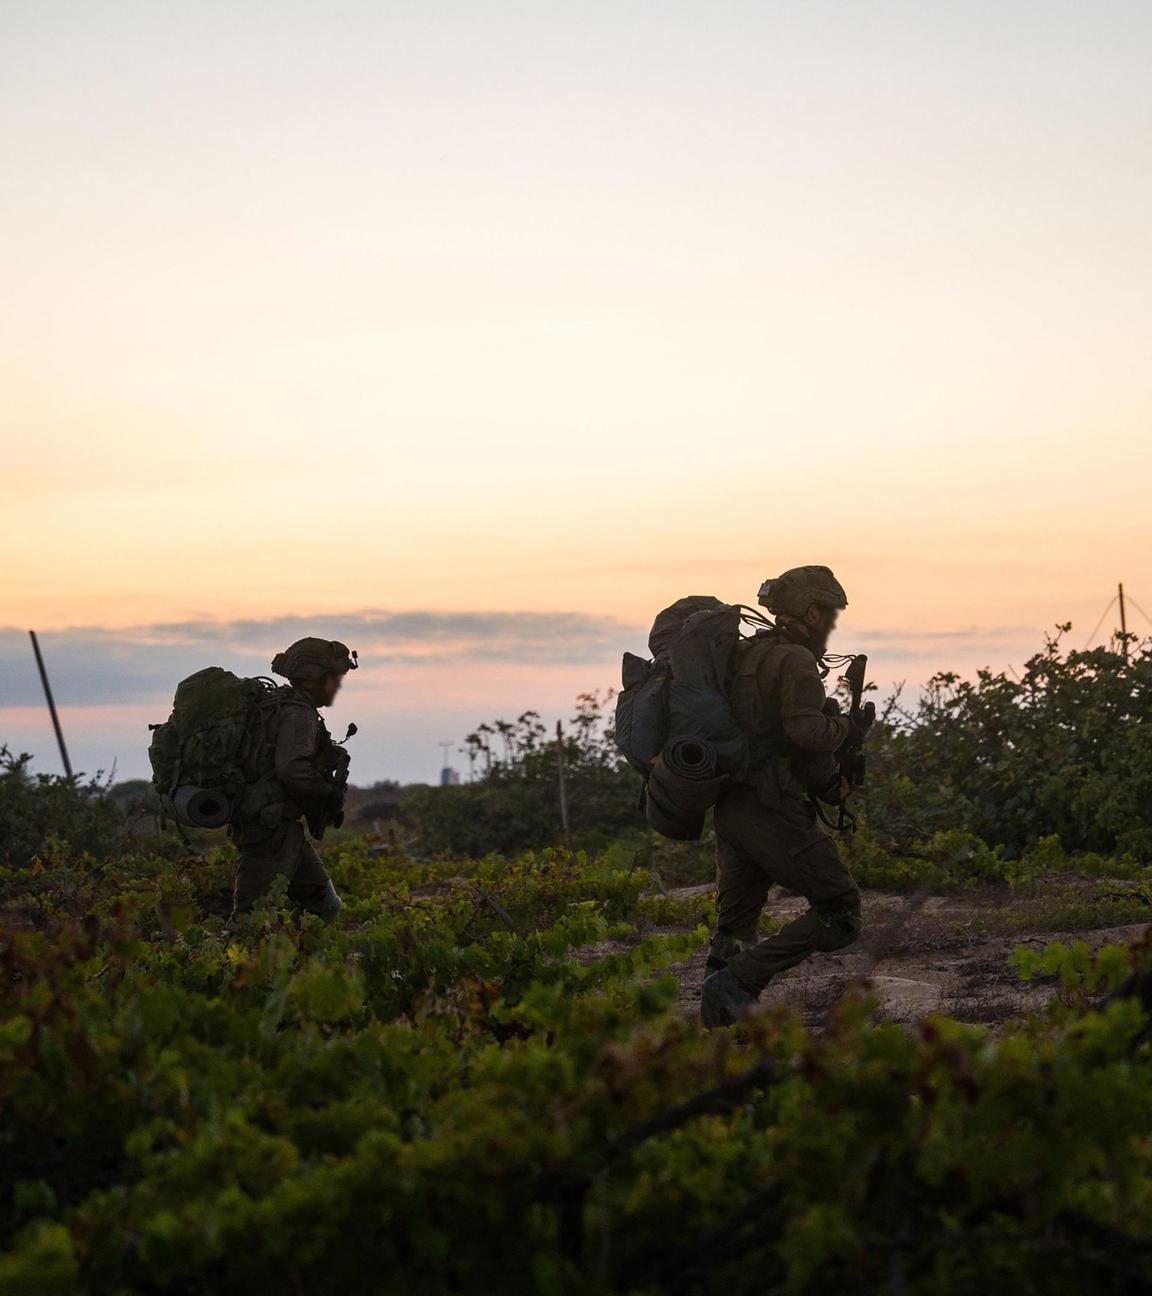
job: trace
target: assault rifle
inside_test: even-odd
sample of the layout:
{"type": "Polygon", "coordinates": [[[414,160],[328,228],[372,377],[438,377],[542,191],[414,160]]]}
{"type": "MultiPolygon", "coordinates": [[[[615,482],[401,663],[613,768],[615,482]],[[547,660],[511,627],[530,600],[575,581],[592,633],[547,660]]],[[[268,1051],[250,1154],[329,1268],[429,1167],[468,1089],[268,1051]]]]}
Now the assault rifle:
{"type": "MultiPolygon", "coordinates": [[[[849,793],[865,784],[866,760],[863,748],[864,735],[875,720],[875,703],[862,703],[867,665],[867,655],[858,653],[850,662],[843,675],[850,689],[849,733],[837,754],[841,779],[847,783],[849,793]]],[[[841,832],[855,831],[856,818],[841,801],[836,827],[841,832]]]]}

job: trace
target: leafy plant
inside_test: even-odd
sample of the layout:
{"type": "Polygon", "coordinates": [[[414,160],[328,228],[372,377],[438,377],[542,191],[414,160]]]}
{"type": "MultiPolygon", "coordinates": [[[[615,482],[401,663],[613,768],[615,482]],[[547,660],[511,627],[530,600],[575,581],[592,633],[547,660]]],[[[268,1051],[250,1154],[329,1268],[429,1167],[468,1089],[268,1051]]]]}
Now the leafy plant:
{"type": "Polygon", "coordinates": [[[1152,832],[1146,812],[1152,788],[1152,644],[1130,645],[1127,656],[1116,649],[1066,650],[1061,640],[1068,627],[1061,626],[1018,676],[982,670],[972,682],[951,673],[936,675],[915,707],[892,706],[870,739],[870,784],[865,802],[868,828],[885,848],[898,850],[945,829],[964,829],[1015,858],[1034,850],[1046,839],[1071,853],[1126,854],[1145,863],[1152,861],[1152,832]]]}
{"type": "Polygon", "coordinates": [[[558,780],[558,759],[563,755],[572,833],[578,845],[600,848],[624,831],[644,824],[639,809],[639,781],[624,765],[615,747],[607,707],[612,697],[582,693],[559,747],[534,711],[524,712],[514,724],[500,720],[480,725],[464,742],[472,780],[462,786],[412,790],[405,803],[405,818],[418,831],[421,847],[428,852],[473,856],[494,852],[507,855],[558,843],[563,839],[558,780]]]}
{"type": "Polygon", "coordinates": [[[67,777],[30,772],[30,754],[14,755],[7,746],[0,745],[0,863],[26,867],[38,857],[73,852],[104,858],[124,845],[122,814],[99,777],[83,783],[80,776],[67,777]]]}
{"type": "MultiPolygon", "coordinates": [[[[1018,959],[1025,974],[1062,977],[1069,992],[1060,1010],[994,1034],[937,1018],[913,1032],[876,1022],[870,995],[843,1000],[822,1035],[810,1035],[789,1010],[768,1012],[731,1032],[703,1033],[676,1011],[668,966],[701,948],[707,899],[662,896],[631,858],[549,851],[460,862],[382,855],[355,839],[329,849],[327,861],[347,902],[337,927],[291,919],[281,892],[233,928],[200,902],[225,861],[131,856],[85,873],[69,858],[6,873],[0,937],[0,1288],[6,1292],[249,1291],[277,1285],[323,1293],[621,1293],[902,1292],[959,1296],[974,1289],[1126,1292],[1146,1268],[1152,1246],[1152,1079],[1141,1002],[1122,999],[1100,1010],[1095,997],[1133,965],[1129,952],[1059,949],[1018,959]]],[[[942,838],[934,867],[983,868],[963,841],[942,838]]]]}

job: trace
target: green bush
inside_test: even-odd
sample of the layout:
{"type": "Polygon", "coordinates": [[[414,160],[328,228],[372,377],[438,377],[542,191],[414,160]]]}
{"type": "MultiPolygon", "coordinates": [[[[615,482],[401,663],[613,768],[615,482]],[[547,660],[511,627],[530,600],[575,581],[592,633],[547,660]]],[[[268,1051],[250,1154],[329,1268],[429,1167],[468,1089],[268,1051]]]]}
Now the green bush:
{"type": "MultiPolygon", "coordinates": [[[[223,861],[136,856],[82,877],[69,860],[5,874],[0,947],[0,1290],[19,1293],[247,1292],[278,1287],[315,1292],[578,1294],[903,1292],[955,1296],[975,1291],[1126,1292],[1146,1268],[1152,1243],[1152,1072],[1140,1004],[1126,1000],[1093,1012],[1091,998],[997,1034],[935,1018],[914,1032],[875,1022],[868,995],[844,1001],[819,1037],[782,1009],[709,1036],[676,1012],[666,966],[700,948],[703,932],[662,929],[693,916],[653,894],[649,873],[634,860],[543,852],[515,858],[423,863],[351,840],[329,850],[327,861],[347,902],[338,927],[292,922],[275,897],[233,931],[198,903],[223,861]]],[[[1130,956],[1070,949],[1021,960],[1024,974],[1055,976],[1085,995],[1115,984],[1130,956]]],[[[980,873],[995,856],[942,836],[932,865],[980,873]]]]}
{"type": "Polygon", "coordinates": [[[1036,871],[1027,863],[1006,859],[999,848],[993,849],[976,836],[961,829],[939,831],[926,841],[916,842],[897,852],[887,847],[872,833],[864,831],[844,840],[843,846],[856,880],[863,886],[881,890],[903,890],[922,889],[943,890],[995,882],[1015,883],[1031,880],[1036,871]]]}
{"type": "MultiPolygon", "coordinates": [[[[525,712],[514,724],[502,721],[482,724],[466,740],[464,748],[472,780],[461,786],[411,789],[404,800],[404,818],[418,833],[422,849],[428,853],[478,857],[492,852],[508,855],[563,842],[556,742],[534,712],[525,712]]],[[[590,850],[602,847],[626,831],[641,828],[645,822],[639,808],[640,779],[625,766],[615,747],[605,699],[594,693],[581,695],[562,742],[571,835],[575,844],[590,850]]]]}
{"type": "Polygon", "coordinates": [[[1064,650],[1059,632],[1028,662],[1020,676],[983,670],[970,682],[948,672],[935,677],[916,707],[905,712],[894,706],[869,738],[870,779],[866,799],[866,822],[885,846],[899,849],[943,830],[964,829],[1015,858],[1025,854],[1045,838],[1056,838],[1067,852],[1126,856],[1152,863],[1152,829],[1147,812],[1152,792],[1152,645],[1132,646],[1127,657],[1114,649],[1064,650]]]}
{"type": "Polygon", "coordinates": [[[98,779],[82,784],[79,776],[69,777],[31,773],[28,768],[31,758],[28,754],[14,756],[6,746],[0,746],[0,864],[27,866],[39,857],[54,853],[84,853],[95,858],[105,858],[124,846],[124,820],[119,808],[98,779]]]}

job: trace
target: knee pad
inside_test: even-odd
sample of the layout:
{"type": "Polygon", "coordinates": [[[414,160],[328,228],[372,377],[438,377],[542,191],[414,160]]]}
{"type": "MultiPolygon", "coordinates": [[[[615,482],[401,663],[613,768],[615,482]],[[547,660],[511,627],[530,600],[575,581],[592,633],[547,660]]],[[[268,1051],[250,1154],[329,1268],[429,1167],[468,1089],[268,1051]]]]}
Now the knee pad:
{"type": "Polygon", "coordinates": [[[818,947],[825,952],[835,951],[853,943],[859,936],[862,924],[859,897],[818,907],[813,910],[819,923],[818,947]]]}

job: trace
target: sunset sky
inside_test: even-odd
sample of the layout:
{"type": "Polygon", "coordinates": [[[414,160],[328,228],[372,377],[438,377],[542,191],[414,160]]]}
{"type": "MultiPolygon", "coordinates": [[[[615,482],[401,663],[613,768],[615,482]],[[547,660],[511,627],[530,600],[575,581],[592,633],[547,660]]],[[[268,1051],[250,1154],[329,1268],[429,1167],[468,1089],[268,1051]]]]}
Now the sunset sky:
{"type": "Polygon", "coordinates": [[[654,612],[685,592],[753,603],[760,580],[798,562],[828,562],[850,591],[837,648],[869,650],[878,681],[920,685],[935,669],[1019,665],[1059,620],[1081,646],[1120,580],[1152,612],[1152,5],[1133,2],[637,2],[142,3],[9,0],[0,11],[0,424],[1,430],[0,741],[59,769],[26,632],[40,630],[76,766],[144,775],[148,720],[164,719],[176,680],[206,663],[259,674],[275,651],[305,632],[346,639],[364,660],[330,717],[334,729],[355,718],[354,780],[435,778],[440,740],[459,739],[478,721],[527,709],[562,716],[578,691],[615,684],[620,652],[641,647],[654,612]]]}

